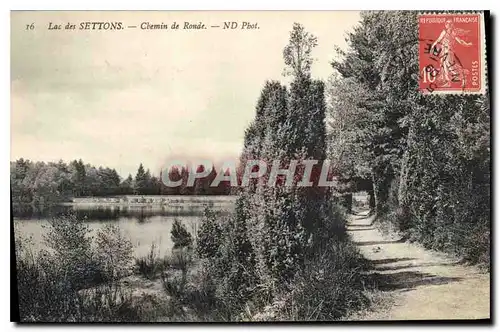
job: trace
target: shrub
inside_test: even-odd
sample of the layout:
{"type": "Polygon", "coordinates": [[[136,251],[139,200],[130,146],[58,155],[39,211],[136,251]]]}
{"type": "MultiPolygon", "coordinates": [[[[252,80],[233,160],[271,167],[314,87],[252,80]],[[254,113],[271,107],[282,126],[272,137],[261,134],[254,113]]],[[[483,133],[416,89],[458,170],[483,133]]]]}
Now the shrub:
{"type": "MultiPolygon", "coordinates": [[[[476,169],[467,165],[462,165],[458,162],[453,162],[453,167],[449,166],[440,171],[443,173],[448,172],[453,175],[430,176],[434,173],[428,172],[415,178],[407,187],[411,191],[404,204],[390,204],[390,210],[384,215],[380,219],[394,226],[403,236],[422,243],[425,247],[452,253],[471,263],[489,265],[490,245],[490,197],[488,180],[489,174],[486,170],[476,169]],[[473,174],[470,169],[479,174],[473,174]]],[[[396,192],[397,182],[390,192],[396,192]]],[[[426,168],[428,163],[422,163],[426,168]]]]}
{"type": "MultiPolygon", "coordinates": [[[[333,319],[347,313],[350,308],[361,307],[364,303],[360,273],[360,255],[348,241],[345,224],[346,220],[345,210],[332,200],[321,199],[310,202],[311,193],[299,193],[266,189],[265,198],[244,194],[237,199],[234,213],[218,224],[213,213],[206,211],[199,233],[197,250],[203,259],[202,271],[210,278],[205,287],[193,293],[184,289],[184,293],[207,295],[200,310],[208,310],[212,319],[233,321],[243,319],[255,320],[271,306],[275,312],[273,318],[265,315],[266,319],[333,319]],[[252,206],[266,204],[258,213],[252,206]],[[255,246],[258,246],[260,264],[258,268],[255,246]],[[261,225],[249,230],[246,225],[261,225]],[[343,300],[349,303],[345,310],[343,300]],[[216,305],[208,305],[214,301],[216,305]],[[317,220],[310,217],[317,216],[317,220]]],[[[175,293],[176,289],[170,284],[170,292],[175,293]]]]}
{"type": "Polygon", "coordinates": [[[156,278],[160,272],[162,272],[165,267],[165,261],[160,258],[159,252],[155,243],[153,242],[151,245],[149,253],[146,256],[137,258],[135,260],[136,266],[140,274],[142,274],[146,279],[152,280],[156,278]]]}
{"type": "Polygon", "coordinates": [[[348,313],[361,308],[367,304],[367,299],[364,294],[363,280],[360,273],[363,269],[363,260],[357,249],[352,243],[344,241],[331,241],[326,251],[320,256],[306,263],[304,269],[298,273],[291,286],[291,292],[283,296],[283,302],[274,318],[281,320],[333,320],[344,316],[348,313]]]}
{"type": "Polygon", "coordinates": [[[221,235],[222,230],[216,219],[217,217],[213,210],[208,207],[204,211],[204,215],[201,220],[201,224],[197,233],[197,243],[196,250],[199,257],[204,258],[209,258],[215,256],[218,249],[220,245],[220,241],[221,235]]]}
{"type": "Polygon", "coordinates": [[[78,300],[78,315],[75,321],[80,322],[138,322],[142,321],[143,314],[140,306],[134,300],[130,291],[125,291],[117,282],[111,282],[93,288],[80,291],[77,296],[78,300]]]}
{"type": "Polygon", "coordinates": [[[192,275],[191,282],[187,287],[185,296],[186,302],[190,303],[199,315],[205,317],[210,320],[218,320],[219,316],[217,312],[218,305],[220,307],[221,300],[216,298],[216,282],[211,274],[209,269],[206,268],[206,261],[202,261],[198,270],[192,275]]]}
{"type": "Polygon", "coordinates": [[[55,267],[53,259],[49,258],[46,252],[36,256],[20,255],[16,256],[17,264],[17,271],[19,310],[21,322],[48,322],[71,321],[76,319],[78,307],[77,305],[78,301],[77,293],[65,275],[60,273],[55,267]]]}
{"type": "Polygon", "coordinates": [[[177,219],[175,219],[172,226],[171,233],[171,238],[174,244],[173,249],[188,247],[189,248],[191,248],[192,247],[193,241],[191,234],[187,231],[186,227],[177,219]]]}
{"type": "Polygon", "coordinates": [[[319,240],[315,241],[320,245],[329,244],[333,240],[343,241],[347,239],[346,225],[347,219],[346,209],[342,206],[335,203],[334,200],[329,200],[321,207],[320,216],[320,220],[315,231],[319,236],[319,240]]]}
{"type": "Polygon", "coordinates": [[[352,193],[347,193],[349,194],[343,194],[339,196],[334,196],[333,200],[345,208],[348,213],[351,213],[353,204],[353,198],[352,193]]]}
{"type": "Polygon", "coordinates": [[[181,274],[180,278],[172,273],[162,273],[161,275],[162,285],[165,292],[169,295],[173,297],[177,300],[181,302],[185,299],[185,293],[184,291],[186,286],[187,280],[187,275],[184,273],[181,274]]]}
{"type": "Polygon", "coordinates": [[[106,224],[104,227],[98,230],[96,238],[96,257],[104,273],[107,280],[115,279],[119,279],[130,274],[132,261],[132,244],[130,240],[124,237],[118,226],[110,224],[106,224]]]}
{"type": "Polygon", "coordinates": [[[163,259],[164,265],[173,269],[181,270],[183,273],[187,273],[188,269],[193,261],[193,254],[191,248],[186,247],[179,249],[172,249],[172,256],[168,257],[168,256],[163,259]]]}
{"type": "Polygon", "coordinates": [[[44,240],[50,251],[50,256],[56,264],[53,267],[59,269],[58,273],[65,276],[65,279],[76,288],[81,288],[102,280],[102,275],[92,249],[92,239],[88,225],[74,214],[68,214],[50,220],[46,234],[44,234],[44,240]]]}
{"type": "Polygon", "coordinates": [[[69,215],[51,221],[46,237],[46,241],[49,249],[40,251],[36,256],[26,245],[17,245],[16,256],[17,274],[19,294],[19,307],[21,321],[44,322],[131,321],[139,321],[142,314],[138,305],[133,302],[131,295],[123,290],[118,282],[117,278],[120,274],[120,265],[127,260],[128,244],[118,237],[111,236],[106,228],[98,233],[98,243],[94,245],[87,226],[73,215],[69,215]]]}

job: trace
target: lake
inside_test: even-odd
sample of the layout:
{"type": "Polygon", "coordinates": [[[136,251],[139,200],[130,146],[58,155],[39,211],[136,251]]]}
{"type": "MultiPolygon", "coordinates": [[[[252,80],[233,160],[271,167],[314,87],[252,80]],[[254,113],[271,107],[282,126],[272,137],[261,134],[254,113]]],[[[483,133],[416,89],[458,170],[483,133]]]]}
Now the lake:
{"type": "Polygon", "coordinates": [[[50,218],[70,212],[74,212],[79,220],[85,220],[93,232],[107,223],[113,223],[117,224],[125,236],[129,238],[133,245],[135,257],[144,256],[149,253],[152,244],[155,243],[161,255],[169,254],[173,245],[170,235],[171,228],[174,220],[179,219],[186,227],[189,232],[195,235],[204,210],[208,206],[222,214],[228,214],[233,208],[235,196],[165,196],[164,204],[117,204],[106,202],[94,202],[90,199],[74,203],[58,205],[44,210],[20,209],[14,209],[14,225],[16,238],[23,237],[31,237],[35,251],[44,247],[43,235],[46,231],[50,218]]]}

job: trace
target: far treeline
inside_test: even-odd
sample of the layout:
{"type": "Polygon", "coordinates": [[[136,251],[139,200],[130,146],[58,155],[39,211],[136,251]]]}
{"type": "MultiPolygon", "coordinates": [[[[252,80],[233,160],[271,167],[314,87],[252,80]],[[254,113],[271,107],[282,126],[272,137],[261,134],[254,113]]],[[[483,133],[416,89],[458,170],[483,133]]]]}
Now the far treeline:
{"type": "MultiPolygon", "coordinates": [[[[56,162],[33,162],[22,158],[11,163],[11,184],[12,202],[16,205],[29,204],[34,206],[63,202],[75,197],[99,196],[134,195],[229,195],[231,187],[229,182],[222,182],[216,187],[209,187],[216,174],[215,168],[206,178],[196,179],[194,186],[186,186],[189,173],[188,167],[184,167],[180,169],[172,168],[169,175],[172,181],[183,179],[181,186],[175,187],[167,187],[161,181],[160,177],[152,175],[149,169],[145,170],[141,163],[134,178],[130,173],[127,178],[122,179],[115,169],[94,166],[89,164],[84,164],[82,160],[74,160],[68,164],[62,161],[56,162]]],[[[200,172],[204,170],[196,170],[200,172]]]]}

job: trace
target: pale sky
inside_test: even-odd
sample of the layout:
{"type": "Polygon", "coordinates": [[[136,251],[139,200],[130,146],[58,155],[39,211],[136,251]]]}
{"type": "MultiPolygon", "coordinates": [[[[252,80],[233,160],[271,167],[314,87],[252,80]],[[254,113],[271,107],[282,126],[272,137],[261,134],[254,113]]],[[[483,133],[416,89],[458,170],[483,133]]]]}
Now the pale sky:
{"type": "Polygon", "coordinates": [[[140,162],[157,174],[165,161],[173,158],[182,159],[207,158],[216,161],[237,158],[242,148],[244,130],[254,116],[256,102],[266,79],[284,80],[282,53],[294,21],[302,24],[319,39],[313,54],[316,61],[312,68],[313,76],[325,80],[333,73],[329,63],[335,56],[334,45],[346,49],[345,35],[359,21],[359,13],[350,11],[322,12],[272,12],[83,12],[13,12],[11,16],[11,160],[22,158],[38,161],[49,161],[81,159],[94,165],[115,168],[123,176],[135,173],[140,162]],[[184,21],[222,26],[224,21],[257,22],[260,30],[225,30],[210,27],[206,30],[140,30],[141,22],[171,24],[175,21],[183,26],[184,21]],[[114,31],[78,31],[79,23],[88,21],[109,22],[122,21],[126,27],[134,25],[139,28],[114,31]],[[47,30],[49,22],[64,25],[69,22],[77,25],[77,31],[47,30]],[[27,30],[25,25],[35,23],[35,30],[27,30]]]}

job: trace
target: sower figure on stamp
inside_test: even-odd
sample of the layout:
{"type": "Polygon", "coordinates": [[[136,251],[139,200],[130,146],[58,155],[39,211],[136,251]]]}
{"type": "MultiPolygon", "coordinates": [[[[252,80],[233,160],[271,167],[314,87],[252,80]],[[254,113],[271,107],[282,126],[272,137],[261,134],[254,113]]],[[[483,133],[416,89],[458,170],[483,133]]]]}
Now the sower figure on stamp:
{"type": "Polygon", "coordinates": [[[445,27],[440,34],[440,35],[432,45],[430,50],[435,50],[442,54],[440,57],[440,64],[442,69],[440,79],[444,84],[441,86],[450,86],[452,80],[456,82],[458,77],[461,77],[461,80],[464,86],[466,73],[455,53],[455,43],[468,47],[473,45],[472,42],[467,42],[460,37],[468,32],[468,31],[454,27],[453,21],[449,18],[445,23],[445,27]],[[442,46],[441,50],[436,49],[437,44],[441,44],[442,46]],[[452,77],[450,79],[450,72],[452,77]]]}

